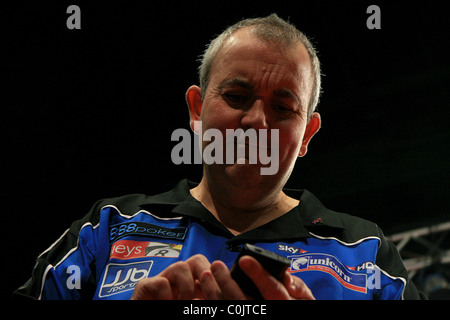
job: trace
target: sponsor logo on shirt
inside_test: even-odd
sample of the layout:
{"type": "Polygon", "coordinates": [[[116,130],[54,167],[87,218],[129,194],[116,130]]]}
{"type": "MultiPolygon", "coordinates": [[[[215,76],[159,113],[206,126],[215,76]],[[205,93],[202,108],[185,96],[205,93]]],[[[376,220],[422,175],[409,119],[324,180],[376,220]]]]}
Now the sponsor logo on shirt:
{"type": "Polygon", "coordinates": [[[166,243],[158,242],[140,241],[126,240],[119,240],[112,245],[110,254],[110,258],[121,259],[121,260],[138,258],[145,257],[164,257],[175,258],[179,256],[183,245],[179,244],[166,243]]]}
{"type": "Polygon", "coordinates": [[[367,292],[366,284],[367,282],[367,274],[363,273],[357,273],[350,271],[350,269],[343,264],[335,257],[329,254],[317,253],[310,253],[294,256],[288,256],[291,260],[290,272],[293,273],[309,271],[318,271],[327,273],[334,277],[340,284],[349,289],[360,292],[365,293],[367,292]]]}
{"type": "Polygon", "coordinates": [[[142,262],[137,262],[125,264],[110,263],[106,267],[103,279],[99,292],[99,296],[100,298],[113,295],[134,289],[137,283],[142,279],[147,278],[153,264],[153,261],[146,261],[142,262]]]}
{"type": "Polygon", "coordinates": [[[306,251],[297,247],[284,244],[280,243],[277,243],[277,250],[287,252],[293,254],[294,254],[304,253],[308,251],[306,251]]]}
{"type": "Polygon", "coordinates": [[[111,242],[115,241],[126,236],[135,235],[139,235],[155,237],[182,240],[186,237],[187,227],[180,227],[170,228],[147,223],[141,222],[128,222],[126,223],[118,224],[110,227],[109,232],[111,242]]]}

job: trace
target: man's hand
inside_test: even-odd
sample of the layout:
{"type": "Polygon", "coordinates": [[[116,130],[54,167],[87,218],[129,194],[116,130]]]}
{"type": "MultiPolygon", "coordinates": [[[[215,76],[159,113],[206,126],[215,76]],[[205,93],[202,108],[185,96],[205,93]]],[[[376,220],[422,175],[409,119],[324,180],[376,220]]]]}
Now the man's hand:
{"type": "Polygon", "coordinates": [[[206,258],[202,255],[198,254],[185,261],[180,261],[173,264],[156,276],[139,281],[134,290],[131,300],[173,300],[171,299],[186,300],[203,298],[198,282],[201,274],[206,270],[210,270],[210,264],[206,258]]]}
{"type": "MultiPolygon", "coordinates": [[[[311,300],[315,300],[310,290],[300,278],[293,276],[286,272],[282,282],[278,281],[265,270],[257,260],[249,256],[243,256],[239,261],[240,267],[255,284],[258,288],[263,296],[266,300],[292,300],[296,299],[311,300]]],[[[202,273],[200,277],[200,284],[203,295],[205,299],[224,299],[231,300],[248,298],[243,292],[238,285],[232,278],[228,269],[224,263],[220,261],[216,261],[211,264],[211,270],[207,270],[202,273]]]]}
{"type": "MultiPolygon", "coordinates": [[[[231,300],[243,300],[248,298],[233,279],[226,265],[221,261],[214,261],[211,265],[203,255],[195,255],[187,260],[176,262],[156,276],[144,279],[138,282],[131,298],[133,300],[166,300],[177,299],[182,300],[199,299],[218,300],[222,299],[231,300]]],[[[246,273],[259,289],[263,297],[268,300],[289,300],[296,299],[315,300],[310,290],[302,280],[286,272],[282,282],[278,281],[265,270],[257,260],[249,256],[243,256],[239,261],[240,268],[246,273]]]]}

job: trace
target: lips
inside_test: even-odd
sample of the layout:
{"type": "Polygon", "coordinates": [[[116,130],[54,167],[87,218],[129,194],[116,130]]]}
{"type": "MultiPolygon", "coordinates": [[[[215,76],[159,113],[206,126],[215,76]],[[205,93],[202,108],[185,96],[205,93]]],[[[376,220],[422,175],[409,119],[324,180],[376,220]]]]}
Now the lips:
{"type": "MultiPolygon", "coordinates": [[[[235,146],[240,147],[245,147],[246,149],[247,150],[251,148],[256,148],[256,150],[259,150],[260,148],[264,150],[271,150],[271,148],[267,146],[261,146],[257,144],[252,144],[244,143],[246,144],[239,143],[235,143],[235,146]]],[[[270,145],[270,142],[268,142],[268,145],[270,145]]]]}
{"type": "Polygon", "coordinates": [[[261,154],[265,155],[270,158],[271,152],[271,148],[265,147],[258,144],[254,144],[244,143],[246,144],[238,143],[234,143],[234,160],[243,159],[250,160],[249,164],[260,164],[261,154]]]}

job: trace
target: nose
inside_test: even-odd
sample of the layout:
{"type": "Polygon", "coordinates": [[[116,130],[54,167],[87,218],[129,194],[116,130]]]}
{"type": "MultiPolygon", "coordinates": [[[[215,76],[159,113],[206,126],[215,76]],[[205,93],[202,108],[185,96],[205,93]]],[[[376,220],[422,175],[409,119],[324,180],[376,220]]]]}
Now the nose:
{"type": "Polygon", "coordinates": [[[263,129],[267,129],[268,127],[266,115],[265,110],[265,105],[262,99],[255,99],[251,107],[244,111],[244,114],[241,120],[241,124],[244,129],[252,128],[256,130],[263,129]]]}

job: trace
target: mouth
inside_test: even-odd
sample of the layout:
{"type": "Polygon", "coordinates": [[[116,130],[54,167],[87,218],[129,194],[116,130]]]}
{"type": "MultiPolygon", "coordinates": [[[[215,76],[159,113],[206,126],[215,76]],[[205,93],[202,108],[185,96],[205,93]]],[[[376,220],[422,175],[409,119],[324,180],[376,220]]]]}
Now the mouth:
{"type": "Polygon", "coordinates": [[[234,145],[237,147],[242,148],[242,147],[246,148],[246,150],[252,149],[261,150],[259,149],[266,150],[271,150],[270,143],[269,141],[267,144],[267,146],[264,146],[257,144],[244,143],[246,144],[239,143],[236,143],[235,141],[234,145]]]}
{"type": "Polygon", "coordinates": [[[244,143],[246,144],[238,143],[234,143],[233,157],[238,165],[240,163],[239,159],[246,159],[245,163],[254,164],[261,164],[261,157],[270,158],[272,153],[270,147],[265,147],[258,144],[244,143]]]}

